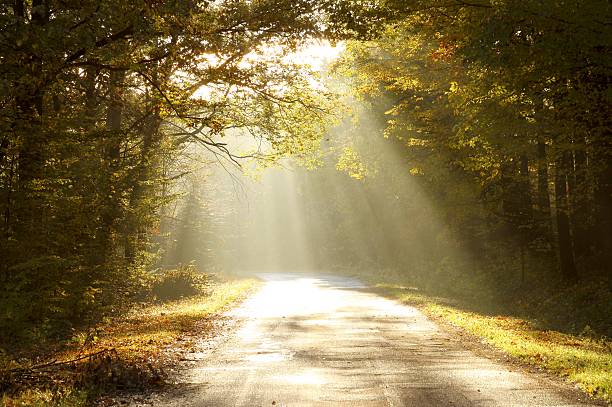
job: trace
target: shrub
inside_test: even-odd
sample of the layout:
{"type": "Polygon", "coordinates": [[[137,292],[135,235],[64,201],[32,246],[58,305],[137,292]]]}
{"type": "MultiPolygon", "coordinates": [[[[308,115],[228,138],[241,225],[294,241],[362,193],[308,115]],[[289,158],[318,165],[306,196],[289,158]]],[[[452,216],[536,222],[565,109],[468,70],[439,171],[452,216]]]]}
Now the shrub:
{"type": "Polygon", "coordinates": [[[177,269],[163,270],[156,274],[155,278],[152,285],[152,293],[155,298],[160,301],[166,301],[179,299],[205,293],[209,284],[209,279],[205,274],[198,272],[195,266],[190,264],[190,265],[181,266],[177,269]]]}

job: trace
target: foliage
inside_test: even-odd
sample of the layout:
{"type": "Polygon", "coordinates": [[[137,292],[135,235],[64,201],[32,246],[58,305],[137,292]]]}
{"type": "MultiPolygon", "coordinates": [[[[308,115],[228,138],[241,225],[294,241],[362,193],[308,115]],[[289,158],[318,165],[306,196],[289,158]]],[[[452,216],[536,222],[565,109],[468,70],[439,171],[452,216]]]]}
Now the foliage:
{"type": "Polygon", "coordinates": [[[107,396],[117,390],[150,388],[163,384],[166,376],[164,369],[181,357],[182,352],[194,347],[197,340],[193,335],[197,327],[197,336],[203,332],[214,335],[217,327],[211,322],[211,318],[239,300],[257,284],[252,280],[233,280],[212,284],[207,296],[198,296],[180,300],[135,307],[126,315],[109,320],[95,328],[96,336],[84,343],[78,340],[61,350],[48,353],[45,358],[37,361],[28,359],[14,360],[0,367],[1,404],[8,406],[36,405],[45,406],[89,406],[101,393],[107,396]],[[170,344],[174,345],[173,352],[167,352],[170,344]]]}
{"type": "Polygon", "coordinates": [[[368,176],[368,172],[366,167],[360,159],[358,154],[353,149],[349,147],[345,147],[342,152],[339,156],[338,161],[336,165],[336,169],[340,171],[346,172],[349,176],[358,180],[363,179],[368,176]]]}
{"type": "MultiPolygon", "coordinates": [[[[384,131],[373,132],[397,142],[387,144],[404,157],[399,172],[408,171],[437,211],[443,225],[431,226],[441,247],[426,260],[420,272],[411,266],[398,265],[421,284],[452,288],[459,294],[465,282],[483,296],[482,287],[496,285],[497,298],[527,279],[540,287],[557,287],[556,280],[567,283],[605,280],[611,269],[612,217],[612,148],[609,135],[610,75],[610,5],[604,1],[563,3],[555,1],[518,1],[440,2],[427,1],[387,2],[386,6],[397,11],[398,17],[385,25],[379,36],[368,41],[351,41],[343,58],[335,64],[335,72],[349,82],[353,94],[371,114],[361,114],[361,128],[369,129],[372,119],[384,122],[384,131]]],[[[355,137],[353,143],[366,165],[389,166],[378,157],[368,133],[355,137]]],[[[387,197],[402,188],[384,171],[387,197]]],[[[367,184],[383,184],[374,177],[367,184]]]]}
{"type": "Polygon", "coordinates": [[[237,165],[241,157],[254,157],[268,164],[287,154],[314,161],[326,114],[334,107],[334,97],[315,84],[309,68],[291,61],[287,55],[309,41],[367,36],[371,29],[364,10],[347,1],[268,1],[168,2],[152,5],[150,1],[139,0],[125,4],[111,0],[95,1],[18,0],[0,5],[0,217],[0,346],[6,347],[66,336],[71,331],[120,310],[121,306],[142,298],[150,281],[148,270],[157,267],[176,232],[167,221],[170,203],[184,192],[177,184],[186,173],[201,165],[203,149],[209,159],[225,165],[237,165]],[[227,146],[226,138],[235,136],[250,141],[250,147],[241,152],[227,146]],[[361,19],[348,22],[347,14],[361,19]]]}
{"type": "Polygon", "coordinates": [[[209,277],[201,273],[192,265],[187,265],[171,270],[163,270],[155,274],[151,290],[152,294],[156,299],[161,301],[176,300],[184,297],[188,297],[200,294],[204,294],[209,284],[209,277]]]}

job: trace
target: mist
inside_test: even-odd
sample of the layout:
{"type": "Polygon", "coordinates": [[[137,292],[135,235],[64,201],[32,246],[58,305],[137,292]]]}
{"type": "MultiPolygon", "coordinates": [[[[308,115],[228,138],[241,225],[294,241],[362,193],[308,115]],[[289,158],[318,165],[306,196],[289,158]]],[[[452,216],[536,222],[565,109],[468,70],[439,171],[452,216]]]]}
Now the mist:
{"type": "MultiPolygon", "coordinates": [[[[173,232],[175,245],[167,252],[166,260],[170,265],[194,261],[200,270],[239,274],[275,271],[290,272],[357,272],[399,274],[419,279],[426,268],[446,258],[459,256],[449,230],[428,196],[405,153],[405,145],[401,140],[383,137],[384,119],[365,104],[354,102],[350,114],[341,123],[329,130],[322,141],[319,164],[311,169],[298,159],[284,159],[272,167],[260,168],[255,161],[241,162],[242,167],[209,165],[191,178],[188,189],[176,211],[176,216],[183,221],[173,232]]],[[[238,135],[229,143],[238,143],[244,135],[238,135]]]]}

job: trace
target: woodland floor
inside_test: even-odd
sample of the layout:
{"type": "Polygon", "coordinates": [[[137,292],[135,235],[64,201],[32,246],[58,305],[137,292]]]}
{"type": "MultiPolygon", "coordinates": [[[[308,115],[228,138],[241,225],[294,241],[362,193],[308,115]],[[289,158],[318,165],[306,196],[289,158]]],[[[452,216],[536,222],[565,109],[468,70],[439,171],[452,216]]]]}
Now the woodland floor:
{"type": "Polygon", "coordinates": [[[197,348],[201,340],[218,336],[230,321],[222,316],[223,312],[244,298],[258,284],[256,280],[240,279],[214,283],[207,294],[186,299],[164,303],[143,305],[132,310],[129,314],[112,319],[87,332],[75,335],[72,341],[59,349],[31,359],[24,358],[1,360],[0,381],[4,388],[0,395],[0,406],[57,406],[70,407],[120,405],[140,394],[166,386],[168,377],[185,354],[197,348]]]}

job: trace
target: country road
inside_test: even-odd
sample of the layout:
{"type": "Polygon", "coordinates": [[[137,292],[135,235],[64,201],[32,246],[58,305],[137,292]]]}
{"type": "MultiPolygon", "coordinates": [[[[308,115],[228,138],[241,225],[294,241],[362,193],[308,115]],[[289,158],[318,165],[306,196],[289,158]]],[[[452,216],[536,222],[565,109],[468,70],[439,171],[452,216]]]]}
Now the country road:
{"type": "Polygon", "coordinates": [[[576,393],[542,377],[529,374],[507,364],[480,356],[465,347],[454,335],[439,328],[413,307],[402,305],[366,291],[358,281],[347,278],[318,275],[264,274],[264,287],[230,314],[241,321],[234,332],[184,374],[176,390],[156,397],[149,402],[156,406],[249,406],[560,406],[583,406],[576,393]]]}

